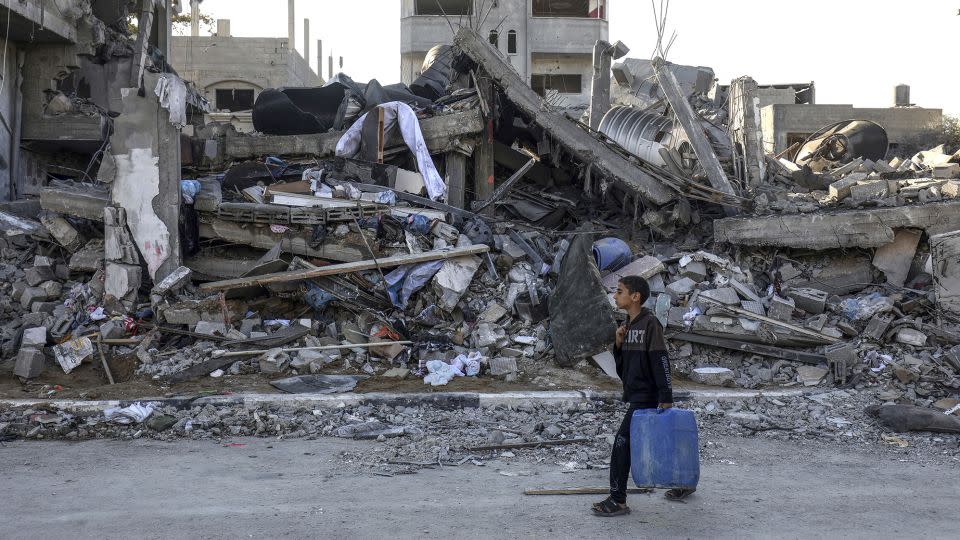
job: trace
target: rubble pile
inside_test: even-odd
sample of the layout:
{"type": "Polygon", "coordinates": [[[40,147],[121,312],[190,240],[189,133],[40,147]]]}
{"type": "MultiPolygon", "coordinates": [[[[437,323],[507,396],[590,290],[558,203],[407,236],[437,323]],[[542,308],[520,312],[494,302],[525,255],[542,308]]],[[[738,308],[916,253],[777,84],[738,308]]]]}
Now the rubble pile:
{"type": "MultiPolygon", "coordinates": [[[[692,404],[710,431],[808,439],[876,441],[869,406],[917,407],[954,421],[960,388],[960,275],[952,264],[960,250],[960,154],[941,146],[905,159],[888,159],[884,128],[861,120],[828,126],[782,157],[763,152],[748,79],[734,81],[727,100],[707,98],[701,74],[657,59],[618,65],[624,84],[655,85],[652,103],[595,103],[582,123],[545,101],[476,33],[466,28],[426,62],[434,77],[411,85],[360,84],[341,74],[320,88],[264,90],[251,112],[259,133],[241,136],[229,126],[203,121],[202,104],[176,101],[178,77],[153,65],[143,73],[144,92],[126,94],[96,178],[47,181],[37,201],[0,211],[1,343],[9,392],[51,397],[53,386],[92,376],[94,388],[146,384],[154,395],[244,389],[252,379],[293,394],[451,389],[552,388],[563,382],[603,389],[618,387],[610,344],[624,319],[611,298],[621,276],[640,275],[651,283],[648,307],[665,327],[678,388],[817,389],[806,397],[692,404]],[[157,127],[156,153],[139,154],[136,111],[154,113],[161,106],[172,116],[157,127]],[[643,125],[658,132],[653,140],[633,137],[643,125]]],[[[475,410],[456,417],[425,406],[326,410],[218,407],[117,409],[104,418],[5,408],[0,432],[27,437],[112,437],[353,436],[382,439],[387,450],[414,462],[466,460],[468,448],[494,443],[586,438],[586,442],[550,449],[579,467],[598,462],[597,444],[607,444],[606,403],[579,410],[505,410],[486,423],[475,410]]]]}
{"type": "MultiPolygon", "coordinates": [[[[332,437],[378,441],[377,447],[343,453],[340,457],[344,464],[364,471],[407,472],[427,466],[497,463],[518,465],[531,462],[551,462],[566,469],[606,468],[610,446],[617,426],[619,406],[601,402],[574,405],[524,404],[517,407],[465,408],[454,411],[432,405],[366,405],[316,409],[283,405],[233,406],[197,405],[185,408],[144,403],[99,414],[71,414],[40,408],[9,409],[0,414],[0,424],[6,433],[35,439],[144,438],[170,440],[182,437],[226,443],[241,436],[258,436],[278,439],[332,437]]],[[[761,397],[750,400],[685,402],[683,406],[696,412],[705,456],[718,436],[743,436],[791,441],[800,444],[885,448],[898,452],[905,448],[920,459],[927,454],[960,456],[960,420],[934,433],[910,432],[891,434],[889,428],[864,412],[864,405],[873,401],[871,394],[829,389],[791,397],[761,397]]]]}

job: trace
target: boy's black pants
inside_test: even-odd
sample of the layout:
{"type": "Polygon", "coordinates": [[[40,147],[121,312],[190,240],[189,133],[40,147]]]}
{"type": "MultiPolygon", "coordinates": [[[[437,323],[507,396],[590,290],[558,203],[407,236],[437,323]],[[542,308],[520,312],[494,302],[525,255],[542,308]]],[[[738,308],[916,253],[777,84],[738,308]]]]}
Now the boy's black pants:
{"type": "Polygon", "coordinates": [[[634,411],[641,409],[657,408],[659,403],[631,403],[627,412],[615,437],[610,463],[610,496],[616,502],[623,505],[626,501],[626,492],[629,479],[631,457],[630,452],[630,429],[631,421],[634,411]]]}

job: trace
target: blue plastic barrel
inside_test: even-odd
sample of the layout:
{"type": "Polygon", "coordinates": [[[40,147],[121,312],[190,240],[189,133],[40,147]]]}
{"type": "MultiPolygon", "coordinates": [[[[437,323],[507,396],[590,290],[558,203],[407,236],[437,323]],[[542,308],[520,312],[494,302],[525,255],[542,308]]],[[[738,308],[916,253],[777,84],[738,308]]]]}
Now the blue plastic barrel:
{"type": "Polygon", "coordinates": [[[624,241],[614,237],[609,237],[595,241],[593,245],[593,253],[599,270],[602,271],[606,270],[615,271],[630,263],[633,259],[633,255],[629,247],[624,241]]]}
{"type": "Polygon", "coordinates": [[[632,418],[630,430],[631,467],[633,480],[638,487],[671,489],[673,488],[696,489],[699,478],[699,454],[697,426],[694,413],[688,410],[671,408],[662,410],[656,409],[640,409],[635,411],[632,418]]]}

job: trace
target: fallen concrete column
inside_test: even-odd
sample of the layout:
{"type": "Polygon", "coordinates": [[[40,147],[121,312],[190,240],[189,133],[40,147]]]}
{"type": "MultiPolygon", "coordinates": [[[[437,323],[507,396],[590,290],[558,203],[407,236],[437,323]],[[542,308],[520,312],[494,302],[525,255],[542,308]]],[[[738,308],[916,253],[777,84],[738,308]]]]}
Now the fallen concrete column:
{"type": "Polygon", "coordinates": [[[111,145],[112,164],[101,168],[98,178],[112,184],[112,201],[126,210],[128,227],[147,266],[150,278],[158,282],[181,265],[180,239],[178,235],[180,207],[180,148],[179,131],[169,121],[170,113],[161,106],[153,90],[156,86],[160,75],[145,71],[143,86],[148,89],[143,96],[138,95],[137,88],[123,89],[123,114],[115,119],[111,145]]]}
{"type": "Polygon", "coordinates": [[[44,210],[100,222],[104,220],[104,209],[109,203],[109,193],[95,190],[82,190],[54,187],[49,187],[42,190],[40,196],[41,206],[44,210]]]}
{"type": "MultiPolygon", "coordinates": [[[[268,155],[309,155],[319,158],[334,156],[336,145],[345,131],[317,134],[281,136],[229,136],[225,138],[225,151],[227,159],[253,159],[268,155]]],[[[430,153],[441,153],[461,149],[458,138],[467,138],[479,134],[483,129],[483,122],[479,110],[471,110],[423,119],[420,123],[421,130],[430,153]]]]}
{"type": "Polygon", "coordinates": [[[878,247],[892,243],[895,238],[894,229],[909,228],[925,229],[929,236],[960,229],[960,201],[923,205],[836,212],[769,216],[750,218],[725,218],[714,222],[714,237],[717,242],[737,245],[760,246],[774,246],[822,250],[853,247],[878,247]]]}
{"type": "Polygon", "coordinates": [[[756,82],[750,77],[742,77],[732,81],[729,88],[728,103],[728,109],[730,116],[728,129],[734,150],[738,145],[742,149],[744,169],[743,174],[744,184],[752,189],[760,185],[766,179],[766,163],[760,119],[759,101],[757,97],[758,87],[756,82]]]}
{"type": "Polygon", "coordinates": [[[460,49],[483,68],[487,73],[502,89],[510,101],[579,159],[583,162],[592,164],[596,170],[613,180],[623,189],[643,196],[657,204],[664,204],[675,199],[676,194],[653,177],[645,173],[625,158],[589,134],[562,114],[551,109],[488,42],[471,29],[464,28],[457,35],[455,42],[460,49]]]}
{"type": "MultiPolygon", "coordinates": [[[[723,193],[736,196],[736,192],[726,175],[709,140],[703,130],[700,118],[693,110],[680,88],[675,76],[662,59],[656,58],[653,63],[657,80],[677,118],[686,133],[695,153],[711,184],[714,188],[723,193]]],[[[728,216],[736,213],[732,208],[727,207],[728,216]]]]}

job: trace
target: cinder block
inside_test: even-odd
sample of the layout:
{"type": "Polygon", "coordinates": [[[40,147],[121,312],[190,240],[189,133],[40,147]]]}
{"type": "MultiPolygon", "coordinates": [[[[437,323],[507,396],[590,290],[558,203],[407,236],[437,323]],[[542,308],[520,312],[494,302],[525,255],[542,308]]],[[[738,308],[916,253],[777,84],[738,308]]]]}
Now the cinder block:
{"type": "Polygon", "coordinates": [[[29,309],[34,302],[39,302],[47,300],[47,295],[43,288],[35,287],[27,287],[23,292],[21,296],[21,306],[26,309],[29,309]]]}
{"type": "Polygon", "coordinates": [[[36,327],[24,329],[21,341],[21,347],[26,348],[41,348],[46,346],[47,342],[47,328],[43,327],[36,327]]]}
{"type": "Polygon", "coordinates": [[[29,286],[33,287],[37,286],[46,281],[55,279],[55,273],[53,268],[49,266],[44,266],[40,267],[35,266],[24,269],[25,276],[25,280],[29,286]]]}
{"type": "Polygon", "coordinates": [[[26,379],[30,379],[38,377],[44,369],[45,359],[44,353],[40,349],[32,348],[22,348],[18,354],[14,370],[14,374],[19,377],[26,379]]]}
{"type": "Polygon", "coordinates": [[[856,201],[861,202],[880,199],[886,197],[888,192],[888,184],[886,180],[878,180],[872,182],[855,185],[850,188],[850,197],[856,201]]]}
{"type": "Polygon", "coordinates": [[[792,315],[795,308],[795,302],[793,298],[783,298],[774,294],[768,313],[769,317],[782,321],[788,321],[792,320],[792,315]]]}
{"type": "Polygon", "coordinates": [[[820,290],[808,288],[793,289],[788,292],[788,296],[794,300],[796,307],[810,314],[819,314],[824,312],[826,301],[828,297],[828,293],[820,290]]]}

